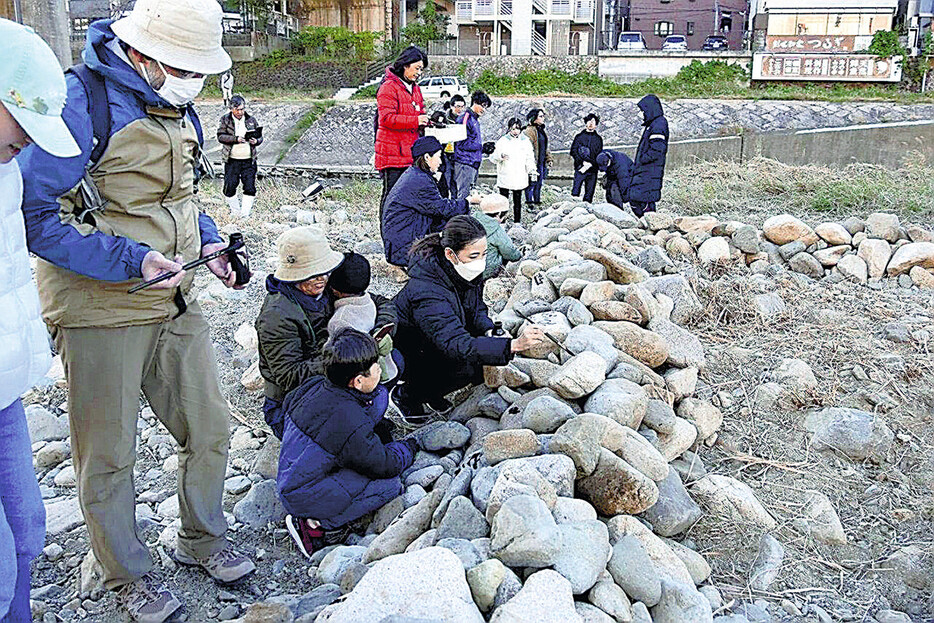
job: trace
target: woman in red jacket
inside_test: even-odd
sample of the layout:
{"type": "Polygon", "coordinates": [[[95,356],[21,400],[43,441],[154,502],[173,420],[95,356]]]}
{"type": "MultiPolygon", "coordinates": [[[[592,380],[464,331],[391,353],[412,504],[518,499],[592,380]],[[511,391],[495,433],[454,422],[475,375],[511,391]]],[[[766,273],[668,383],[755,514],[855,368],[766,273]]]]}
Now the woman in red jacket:
{"type": "Polygon", "coordinates": [[[412,165],[411,148],[420,133],[420,129],[428,124],[428,118],[420,89],[417,82],[428,63],[427,55],[419,47],[411,46],[403,51],[392,65],[386,69],[385,75],[377,93],[377,116],[375,165],[382,179],[382,194],[380,204],[380,221],[386,196],[403,172],[412,165]]]}

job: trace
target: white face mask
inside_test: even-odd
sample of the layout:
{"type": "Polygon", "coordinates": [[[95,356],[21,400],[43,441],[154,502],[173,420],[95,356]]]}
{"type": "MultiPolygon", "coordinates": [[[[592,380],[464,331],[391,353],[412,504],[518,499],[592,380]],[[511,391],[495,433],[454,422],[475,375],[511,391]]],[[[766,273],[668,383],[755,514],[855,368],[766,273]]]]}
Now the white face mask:
{"type": "MultiPolygon", "coordinates": [[[[184,79],[174,76],[167,71],[160,61],[156,61],[163,73],[165,78],[162,87],[154,90],[157,95],[173,106],[182,107],[187,105],[192,102],[203,89],[205,77],[184,79]]],[[[152,79],[149,75],[149,71],[145,69],[147,80],[152,86],[152,79]]]]}
{"type": "Polygon", "coordinates": [[[486,267],[486,262],[485,258],[477,258],[479,259],[464,263],[454,263],[454,269],[459,275],[467,281],[472,281],[478,276],[482,274],[486,267]]]}

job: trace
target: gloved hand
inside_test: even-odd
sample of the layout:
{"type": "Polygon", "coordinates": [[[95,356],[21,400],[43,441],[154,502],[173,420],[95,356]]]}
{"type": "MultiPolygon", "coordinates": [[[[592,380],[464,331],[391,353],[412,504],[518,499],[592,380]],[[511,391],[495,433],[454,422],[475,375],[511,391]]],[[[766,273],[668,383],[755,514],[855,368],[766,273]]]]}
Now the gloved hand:
{"type": "Polygon", "coordinates": [[[381,356],[386,356],[390,354],[393,349],[393,341],[391,335],[385,335],[378,343],[378,354],[381,356]]]}
{"type": "Polygon", "coordinates": [[[413,437],[406,437],[400,441],[405,444],[410,451],[413,457],[414,457],[418,449],[418,445],[417,440],[413,437]]]}

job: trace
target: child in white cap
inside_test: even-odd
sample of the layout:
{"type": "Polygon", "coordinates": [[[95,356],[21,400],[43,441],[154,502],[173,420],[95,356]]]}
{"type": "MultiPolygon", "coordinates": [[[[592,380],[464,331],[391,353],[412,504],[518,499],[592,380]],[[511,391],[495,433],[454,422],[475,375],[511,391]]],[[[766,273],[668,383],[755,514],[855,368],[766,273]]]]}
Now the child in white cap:
{"type": "Polygon", "coordinates": [[[43,377],[51,362],[48,334],[41,318],[39,300],[28,257],[22,211],[23,179],[15,157],[32,143],[51,153],[64,157],[74,157],[81,152],[61,118],[66,96],[65,80],[57,59],[44,41],[29,28],[0,18],[0,38],[4,43],[3,61],[0,65],[0,481],[0,616],[0,621],[30,621],[30,563],[43,549],[45,538],[45,511],[32,464],[31,443],[20,395],[43,377]]]}

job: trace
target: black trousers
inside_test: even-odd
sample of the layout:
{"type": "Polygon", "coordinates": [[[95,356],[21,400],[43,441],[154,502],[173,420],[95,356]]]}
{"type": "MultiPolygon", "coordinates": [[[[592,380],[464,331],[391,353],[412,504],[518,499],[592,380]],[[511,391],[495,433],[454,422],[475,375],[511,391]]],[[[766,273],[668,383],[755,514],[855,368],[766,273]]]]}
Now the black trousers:
{"type": "Polygon", "coordinates": [[[523,190],[512,190],[504,188],[499,188],[499,193],[508,198],[512,192],[514,216],[514,223],[521,223],[521,211],[523,190]]]}
{"type": "Polygon", "coordinates": [[[642,217],[645,212],[656,212],[655,202],[643,202],[632,200],[630,204],[632,210],[637,217],[642,217]]]}
{"type": "Polygon", "coordinates": [[[236,195],[237,189],[242,181],[244,195],[252,196],[256,196],[256,185],[257,165],[255,160],[249,159],[236,159],[230,158],[225,162],[224,169],[224,183],[223,194],[227,197],[232,197],[236,195]]]}
{"type": "Polygon", "coordinates": [[[586,202],[592,202],[594,196],[598,174],[598,170],[596,166],[592,166],[586,173],[582,173],[578,170],[575,170],[572,191],[572,196],[579,196],[583,185],[584,194],[582,199],[586,202]]]}
{"type": "Polygon", "coordinates": [[[398,180],[407,168],[400,168],[390,167],[380,170],[380,176],[382,180],[382,190],[379,208],[380,230],[382,238],[382,221],[384,204],[389,193],[398,180]]]}

